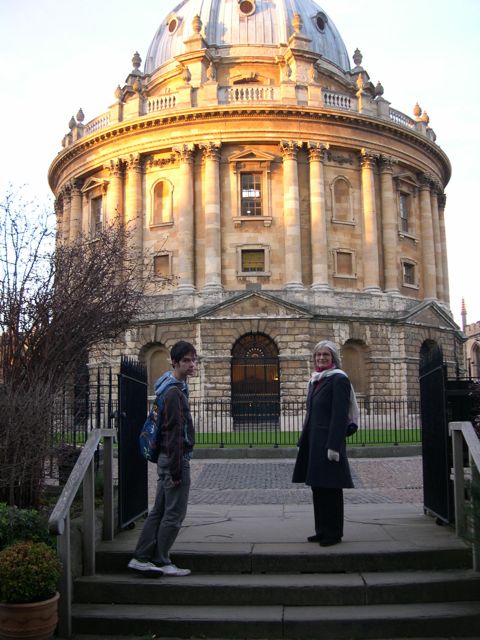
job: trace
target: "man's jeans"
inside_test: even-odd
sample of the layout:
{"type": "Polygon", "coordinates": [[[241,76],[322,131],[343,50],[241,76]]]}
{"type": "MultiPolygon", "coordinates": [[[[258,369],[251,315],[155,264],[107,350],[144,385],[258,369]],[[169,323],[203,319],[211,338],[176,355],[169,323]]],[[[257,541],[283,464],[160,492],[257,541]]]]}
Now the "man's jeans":
{"type": "Polygon", "coordinates": [[[168,467],[168,458],[164,455],[160,455],[157,464],[157,470],[158,476],[155,503],[149,513],[138,541],[134,555],[138,560],[155,562],[155,564],[164,565],[171,563],[169,552],[177,536],[186,515],[190,485],[190,462],[186,456],[183,460],[181,480],[180,485],[174,486],[168,467]]]}

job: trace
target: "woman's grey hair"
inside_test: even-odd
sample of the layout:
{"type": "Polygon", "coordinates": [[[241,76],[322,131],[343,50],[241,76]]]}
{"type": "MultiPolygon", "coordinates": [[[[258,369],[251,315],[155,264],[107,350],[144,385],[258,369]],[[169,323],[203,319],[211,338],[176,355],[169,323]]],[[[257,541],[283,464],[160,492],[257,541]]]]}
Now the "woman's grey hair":
{"type": "Polygon", "coordinates": [[[313,350],[313,357],[315,358],[316,353],[323,348],[328,348],[332,355],[333,362],[336,368],[341,368],[341,360],[336,346],[334,342],[327,340],[322,340],[316,344],[313,350]]]}

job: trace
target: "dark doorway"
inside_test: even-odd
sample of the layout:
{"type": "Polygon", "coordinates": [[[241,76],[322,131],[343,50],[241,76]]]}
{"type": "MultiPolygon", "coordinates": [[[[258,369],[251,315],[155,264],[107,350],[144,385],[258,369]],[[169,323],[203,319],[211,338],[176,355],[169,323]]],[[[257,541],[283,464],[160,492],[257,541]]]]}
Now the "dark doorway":
{"type": "Polygon", "coordinates": [[[243,425],[277,426],[280,414],[280,383],[278,350],[273,340],[263,333],[249,333],[238,339],[232,350],[231,378],[232,412],[235,428],[243,425]]]}

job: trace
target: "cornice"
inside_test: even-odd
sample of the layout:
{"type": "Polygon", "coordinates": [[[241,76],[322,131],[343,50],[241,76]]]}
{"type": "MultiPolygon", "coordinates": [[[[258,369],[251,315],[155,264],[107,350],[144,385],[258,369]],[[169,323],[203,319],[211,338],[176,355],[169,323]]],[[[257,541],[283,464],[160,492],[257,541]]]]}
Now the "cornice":
{"type": "MultiPolygon", "coordinates": [[[[451,177],[451,165],[447,155],[439,146],[415,132],[387,120],[364,115],[356,112],[325,110],[325,109],[292,105],[277,105],[256,106],[220,105],[206,110],[198,108],[161,114],[151,114],[132,120],[117,123],[83,138],[59,153],[50,166],[48,176],[50,185],[53,191],[54,175],[71,162],[86,152],[110,142],[126,138],[137,132],[153,130],[166,126],[185,124],[198,121],[212,122],[218,120],[256,118],[263,119],[267,116],[274,116],[288,120],[301,118],[326,123],[339,123],[365,130],[374,130],[378,132],[385,132],[394,137],[407,142],[435,157],[445,167],[445,186],[451,177]]],[[[322,138],[329,137],[323,131],[322,138]]]]}

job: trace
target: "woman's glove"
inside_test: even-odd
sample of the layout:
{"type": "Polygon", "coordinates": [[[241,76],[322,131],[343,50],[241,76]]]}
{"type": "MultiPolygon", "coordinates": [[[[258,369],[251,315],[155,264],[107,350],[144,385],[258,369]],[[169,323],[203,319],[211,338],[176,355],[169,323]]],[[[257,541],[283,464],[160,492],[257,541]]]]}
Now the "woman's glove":
{"type": "Polygon", "coordinates": [[[339,452],[329,449],[327,451],[327,456],[329,461],[339,462],[340,458],[340,456],[339,452]]]}

